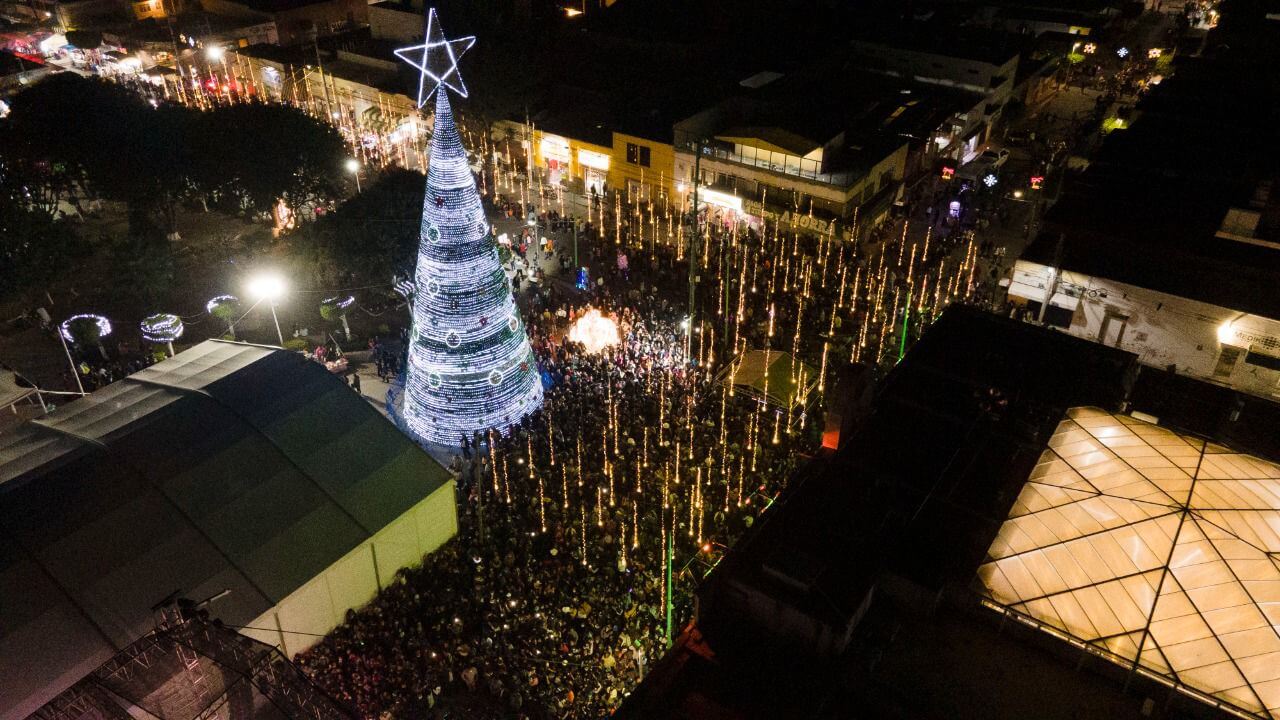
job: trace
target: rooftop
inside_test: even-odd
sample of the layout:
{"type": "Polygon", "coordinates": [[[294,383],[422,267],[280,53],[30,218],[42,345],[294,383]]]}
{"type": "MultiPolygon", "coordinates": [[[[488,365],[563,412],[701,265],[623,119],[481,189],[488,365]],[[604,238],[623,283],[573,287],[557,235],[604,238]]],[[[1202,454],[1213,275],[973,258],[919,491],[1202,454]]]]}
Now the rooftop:
{"type": "Polygon", "coordinates": [[[822,64],[806,72],[777,79],[757,89],[737,88],[727,99],[677,123],[677,142],[684,142],[686,138],[709,135],[731,143],[747,138],[758,140],[772,150],[800,157],[828,144],[843,135],[843,141],[825,151],[820,170],[801,164],[796,173],[835,184],[859,179],[861,173],[906,143],[925,140],[950,116],[970,110],[983,99],[977,94],[861,71],[846,57],[822,64]],[[839,86],[832,88],[829,79],[833,73],[843,77],[839,86]],[[797,107],[807,108],[805,113],[794,112],[797,107]]]}
{"type": "Polygon", "coordinates": [[[339,0],[229,0],[231,2],[261,13],[270,14],[285,12],[308,6],[335,2],[339,0]]]}
{"type": "Polygon", "coordinates": [[[1251,398],[1233,421],[1222,411],[1235,395],[1222,388],[1140,368],[1134,355],[976,310],[952,305],[884,381],[867,414],[834,456],[801,469],[784,494],[724,558],[700,588],[697,623],[624,704],[616,717],[741,719],[801,717],[817,720],[854,717],[1125,718],[1157,717],[1216,718],[1228,715],[1209,681],[1217,678],[1233,702],[1274,692],[1265,677],[1279,668],[1274,598],[1280,575],[1273,556],[1280,546],[1280,481],[1275,440],[1260,442],[1272,461],[1251,455],[1250,435],[1233,427],[1252,423],[1256,435],[1271,435],[1280,406],[1251,398]],[[1157,622],[1187,627],[1203,618],[1200,634],[1183,644],[1151,626],[1150,647],[1164,648],[1182,664],[1135,674],[1102,658],[1157,622]],[[801,618],[856,623],[846,650],[835,657],[818,655],[801,618]],[[1225,645],[1249,668],[1231,685],[1225,645]],[[1161,417],[1158,425],[1119,412],[1124,402],[1161,417]],[[1187,672],[1176,679],[1201,696],[1169,691],[1175,667],[1187,672]],[[1177,520],[1199,529],[1180,538],[1165,526],[1177,520]],[[1051,630],[1006,620],[1005,607],[1051,630]],[[1228,592],[1233,583],[1254,595],[1254,604],[1228,592]],[[1142,597],[1159,614],[1153,622],[1139,610],[1142,597]],[[1160,589],[1147,581],[1162,572],[1172,578],[1160,589]],[[1202,602],[1201,612],[1173,612],[1174,608],[1202,602]],[[1137,624],[1112,628],[1126,618],[1137,624]]]}
{"type": "Polygon", "coordinates": [[[1280,466],[1122,414],[1085,407],[1071,409],[1056,429],[987,553],[990,558],[977,570],[981,591],[993,604],[1014,615],[1070,635],[1113,662],[1127,666],[1135,663],[1148,673],[1266,718],[1280,710],[1280,568],[1280,466]]]}
{"type": "Polygon", "coordinates": [[[446,483],[448,474],[343,382],[298,354],[266,347],[209,340],[0,436],[0,618],[0,719],[48,699],[153,626],[151,607],[177,589],[196,599],[231,590],[215,609],[228,624],[247,625],[446,483]]]}
{"type": "MultiPolygon", "coordinates": [[[[1151,91],[1139,106],[1131,128],[1111,132],[1086,173],[1066,185],[1065,195],[1045,214],[1044,233],[1026,250],[1025,259],[1051,264],[1059,236],[1063,237],[1061,263],[1067,269],[1273,318],[1280,318],[1280,288],[1275,281],[1280,265],[1280,197],[1271,190],[1279,180],[1280,143],[1272,130],[1280,117],[1280,78],[1251,71],[1248,61],[1229,52],[1220,56],[1180,60],[1174,75],[1151,91]],[[1243,233],[1272,246],[1232,238],[1243,233]],[[1233,218],[1253,219],[1242,232],[1233,218]]],[[[1280,32],[1269,35],[1280,42],[1280,32]]]]}
{"type": "Polygon", "coordinates": [[[853,48],[877,46],[912,51],[981,62],[997,66],[1005,64],[1018,56],[1021,39],[1003,32],[973,27],[956,27],[950,23],[932,22],[905,22],[894,26],[879,26],[868,28],[851,43],[853,48]]]}

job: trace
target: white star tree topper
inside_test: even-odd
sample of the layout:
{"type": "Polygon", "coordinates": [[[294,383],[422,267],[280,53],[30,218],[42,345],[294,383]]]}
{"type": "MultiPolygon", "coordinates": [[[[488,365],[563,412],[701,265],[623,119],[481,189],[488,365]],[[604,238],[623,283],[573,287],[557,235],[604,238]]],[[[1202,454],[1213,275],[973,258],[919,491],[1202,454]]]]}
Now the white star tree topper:
{"type": "Polygon", "coordinates": [[[451,40],[445,38],[434,8],[429,8],[427,16],[424,44],[395,50],[396,55],[420,71],[418,95],[418,107],[422,108],[441,85],[448,88],[464,98],[469,95],[457,67],[458,59],[474,45],[475,37],[469,36],[451,40]],[[427,88],[428,77],[433,83],[427,88]]]}

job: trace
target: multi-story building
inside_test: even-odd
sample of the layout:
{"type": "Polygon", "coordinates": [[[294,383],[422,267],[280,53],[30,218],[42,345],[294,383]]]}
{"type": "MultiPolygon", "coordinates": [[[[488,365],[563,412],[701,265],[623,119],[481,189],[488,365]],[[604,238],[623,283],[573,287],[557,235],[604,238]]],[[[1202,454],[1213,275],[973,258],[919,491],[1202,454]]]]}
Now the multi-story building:
{"type": "Polygon", "coordinates": [[[862,69],[920,83],[940,86],[981,94],[986,100],[980,112],[967,114],[957,132],[958,143],[948,145],[946,151],[949,156],[965,162],[979,151],[1013,94],[1019,55],[1012,38],[1003,33],[974,29],[943,28],[923,25],[885,31],[878,27],[876,34],[851,42],[852,61],[862,69]]]}
{"type": "Polygon", "coordinates": [[[833,89],[826,74],[815,72],[792,78],[769,73],[754,76],[742,82],[741,92],[675,124],[677,183],[692,183],[696,169],[700,185],[710,192],[700,192],[700,201],[736,214],[749,223],[776,222],[819,233],[837,232],[851,238],[857,227],[873,226],[886,216],[905,179],[927,166],[952,143],[968,117],[981,112],[984,96],[864,73],[845,73],[841,87],[833,89]]]}
{"type": "Polygon", "coordinates": [[[360,0],[201,0],[202,7],[208,12],[238,18],[265,18],[274,22],[277,28],[281,45],[295,45],[368,24],[368,4],[360,0]]]}
{"type": "Polygon", "coordinates": [[[698,563],[695,616],[613,716],[619,720],[733,720],[960,717],[1005,720],[1271,718],[1280,710],[1274,682],[1280,655],[1275,629],[1277,514],[1278,404],[1139,365],[1133,354],[962,306],[948,308],[874,393],[829,391],[828,407],[845,405],[857,419],[840,432],[838,447],[799,469],[732,548],[713,544],[676,551],[674,565],[698,563]]]}
{"type": "Polygon", "coordinates": [[[606,105],[578,94],[573,98],[557,96],[553,94],[552,101],[542,110],[525,121],[503,120],[493,123],[492,136],[496,151],[508,162],[518,166],[532,162],[548,185],[560,186],[575,192],[602,194],[613,185],[610,181],[611,169],[615,160],[613,149],[614,137],[612,116],[606,105]]]}

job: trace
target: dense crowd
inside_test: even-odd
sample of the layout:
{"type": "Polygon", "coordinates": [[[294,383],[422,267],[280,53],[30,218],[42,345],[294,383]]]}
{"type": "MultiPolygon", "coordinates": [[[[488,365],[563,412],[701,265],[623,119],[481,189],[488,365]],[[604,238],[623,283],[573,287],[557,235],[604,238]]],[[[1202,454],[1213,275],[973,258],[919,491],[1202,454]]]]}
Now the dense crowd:
{"type": "MultiPolygon", "coordinates": [[[[819,395],[794,389],[821,385],[815,374],[861,353],[870,362],[884,361],[899,295],[913,291],[947,301],[968,294],[972,241],[964,232],[934,239],[933,258],[887,232],[869,232],[858,246],[716,224],[705,238],[697,300],[703,320],[687,322],[687,265],[676,242],[603,231],[591,223],[546,212],[542,228],[577,223],[591,282],[577,287],[571,274],[541,280],[535,270],[566,245],[525,236],[513,242],[510,270],[547,390],[544,408],[516,426],[464,438],[451,467],[459,479],[459,534],[417,567],[402,571],[390,588],[298,660],[309,676],[364,717],[467,717],[596,718],[608,715],[666,647],[668,597],[675,631],[689,620],[696,583],[785,486],[801,455],[817,447],[819,395]],[[793,354],[784,378],[774,377],[774,400],[722,382],[744,350],[767,348],[793,354]],[[622,343],[595,355],[566,339],[568,327],[591,307],[618,323],[622,343]],[[669,591],[665,571],[669,558],[674,573],[669,591]]],[[[931,314],[924,311],[908,329],[917,333],[931,314]]]]}
{"type": "Polygon", "coordinates": [[[702,543],[726,544],[752,521],[790,473],[797,446],[813,438],[797,430],[771,443],[767,421],[751,461],[740,441],[758,405],[753,401],[724,403],[705,372],[685,370],[679,326],[656,313],[643,316],[623,307],[614,311],[626,340],[614,351],[591,356],[562,338],[571,314],[532,331],[544,373],[552,379],[544,409],[503,437],[495,434],[467,441],[455,462],[462,504],[458,536],[416,568],[402,572],[395,584],[299,661],[315,680],[365,717],[444,717],[450,709],[475,717],[594,718],[608,714],[665,648],[664,537],[673,532],[673,611],[678,623],[689,619],[692,588],[714,554],[701,552],[702,543]]]}

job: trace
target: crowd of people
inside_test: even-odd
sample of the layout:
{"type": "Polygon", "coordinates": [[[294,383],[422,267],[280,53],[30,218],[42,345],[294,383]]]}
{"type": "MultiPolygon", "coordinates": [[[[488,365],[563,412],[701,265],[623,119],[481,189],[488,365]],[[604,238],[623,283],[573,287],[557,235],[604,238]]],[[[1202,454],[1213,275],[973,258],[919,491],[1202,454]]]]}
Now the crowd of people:
{"type": "MultiPolygon", "coordinates": [[[[543,408],[513,428],[493,429],[464,439],[450,467],[458,475],[459,531],[447,544],[398,576],[395,583],[298,660],[318,684],[366,718],[434,717],[599,718],[612,712],[668,644],[667,608],[670,603],[674,634],[691,618],[693,590],[711,566],[786,486],[799,462],[818,446],[820,387],[828,368],[851,359],[891,362],[879,347],[892,343],[900,296],[930,297],[909,331],[918,332],[939,303],[970,295],[973,239],[962,233],[934,241],[933,252],[885,232],[869,233],[856,248],[819,238],[717,225],[704,239],[697,299],[701,320],[687,319],[688,271],[678,242],[645,236],[640,228],[625,238],[581,221],[582,259],[594,281],[582,288],[560,272],[547,281],[514,285],[547,390],[543,408]],[[794,358],[772,387],[751,389],[724,382],[743,352],[768,348],[794,358]],[[591,308],[617,322],[621,343],[595,354],[567,339],[572,323],[591,308]]],[[[546,266],[546,244],[521,239],[507,262],[546,266]]],[[[539,231],[552,232],[550,223],[580,220],[545,214],[539,231]]],[[[549,254],[564,253],[565,242],[553,242],[549,254]]]]}
{"type": "Polygon", "coordinates": [[[314,680],[364,717],[446,717],[451,710],[467,717],[594,718],[607,716],[667,646],[665,560],[670,537],[673,576],[670,597],[677,624],[689,620],[694,584],[714,556],[701,550],[705,542],[726,545],[751,522],[788,478],[800,448],[812,446],[813,432],[793,429],[770,442],[771,424],[758,416],[772,411],[753,401],[723,403],[709,373],[686,367],[679,324],[658,312],[641,314],[627,307],[604,305],[620,325],[624,341],[612,350],[593,355],[563,338],[573,311],[531,331],[543,371],[551,380],[544,408],[504,436],[494,432],[466,442],[455,461],[461,501],[458,535],[416,568],[403,571],[391,587],[298,661],[314,680]],[[758,439],[744,448],[754,414],[758,439]]]}

